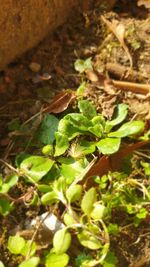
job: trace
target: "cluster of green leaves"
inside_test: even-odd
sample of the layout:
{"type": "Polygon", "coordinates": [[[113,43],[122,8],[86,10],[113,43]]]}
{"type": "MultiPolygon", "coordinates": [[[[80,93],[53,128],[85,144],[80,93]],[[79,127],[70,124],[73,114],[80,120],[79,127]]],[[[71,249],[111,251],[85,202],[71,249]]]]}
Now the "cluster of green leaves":
{"type": "MultiPolygon", "coordinates": [[[[121,209],[127,216],[127,220],[131,221],[137,226],[147,215],[146,203],[150,201],[150,196],[149,189],[140,181],[131,177],[124,173],[110,173],[101,177],[98,176],[91,178],[97,184],[86,190],[86,182],[83,184],[83,179],[95,161],[94,154],[110,155],[118,151],[120,147],[122,138],[128,138],[131,140],[141,134],[144,130],[144,123],[141,121],[132,121],[121,123],[126,119],[129,107],[125,104],[119,104],[115,118],[109,121],[105,120],[103,116],[97,112],[93,104],[87,100],[83,99],[79,97],[77,112],[67,114],[63,118],[59,119],[52,115],[45,114],[37,136],[38,140],[45,145],[42,149],[42,155],[37,155],[21,154],[16,157],[16,168],[14,173],[4,179],[1,176],[0,183],[0,193],[2,197],[0,200],[0,212],[4,217],[15,207],[14,202],[9,197],[9,190],[18,183],[20,179],[29,184],[34,184],[35,188],[32,200],[27,204],[32,205],[54,206],[53,204],[61,203],[64,208],[64,212],[62,216],[62,220],[64,224],[64,228],[59,230],[54,234],[53,241],[53,247],[50,248],[42,262],[47,267],[57,266],[66,267],[69,261],[69,255],[68,250],[71,246],[72,240],[72,236],[76,235],[79,243],[83,246],[88,254],[82,254],[77,257],[76,262],[76,266],[88,267],[100,264],[106,267],[116,265],[116,258],[110,250],[110,234],[117,234],[120,230],[119,226],[111,222],[113,210],[121,209]]],[[[38,249],[35,243],[30,240],[25,240],[18,235],[8,237],[8,248],[11,253],[21,255],[26,258],[18,267],[23,267],[37,266],[41,260],[36,254],[38,249]]],[[[147,175],[150,168],[146,163],[141,163],[147,175]]]]}
{"type": "Polygon", "coordinates": [[[97,149],[104,155],[109,155],[114,153],[118,151],[121,143],[121,139],[127,137],[132,137],[140,133],[144,130],[144,123],[141,121],[132,121],[124,123],[124,124],[113,132],[112,129],[124,121],[127,115],[128,111],[128,107],[126,104],[122,104],[118,105],[118,113],[116,118],[110,121],[105,121],[104,117],[100,114],[97,114],[95,107],[87,100],[81,100],[78,102],[78,106],[80,113],[72,113],[68,114],[61,119],[58,125],[58,129],[55,135],[56,139],[55,153],[54,154],[55,157],[64,154],[70,145],[69,141],[71,141],[80,135],[81,139],[76,146],[76,148],[74,143],[74,152],[77,151],[77,154],[86,154],[93,153],[97,149]]]}

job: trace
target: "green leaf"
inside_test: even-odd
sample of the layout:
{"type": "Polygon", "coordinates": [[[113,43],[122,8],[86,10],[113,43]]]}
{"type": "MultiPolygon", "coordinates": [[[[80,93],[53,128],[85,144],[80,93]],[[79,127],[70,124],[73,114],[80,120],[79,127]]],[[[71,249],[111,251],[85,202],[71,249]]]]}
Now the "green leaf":
{"type": "Polygon", "coordinates": [[[96,109],[95,107],[90,101],[86,100],[80,100],[78,103],[78,107],[81,113],[83,113],[83,115],[89,119],[91,119],[97,115],[96,109]]]}
{"type": "Polygon", "coordinates": [[[69,226],[73,224],[76,224],[77,223],[75,219],[72,217],[78,218],[76,213],[74,212],[73,211],[74,216],[72,216],[68,213],[65,213],[64,218],[63,217],[64,223],[68,226],[69,226]]]}
{"type": "Polygon", "coordinates": [[[8,176],[7,177],[5,181],[6,182],[2,184],[0,188],[0,193],[7,193],[11,187],[12,187],[17,184],[18,180],[18,175],[14,173],[8,176]]]}
{"type": "Polygon", "coordinates": [[[97,137],[101,138],[103,134],[103,126],[101,125],[97,125],[99,124],[95,125],[91,127],[88,128],[88,131],[93,134],[97,137]]]}
{"type": "Polygon", "coordinates": [[[78,87],[76,92],[77,96],[83,96],[84,94],[84,92],[86,88],[86,82],[82,82],[80,86],[78,87]]]}
{"type": "Polygon", "coordinates": [[[150,139],[150,130],[149,130],[142,135],[144,136],[140,136],[139,140],[144,141],[146,141],[150,139]]]}
{"type": "Polygon", "coordinates": [[[111,129],[115,126],[121,123],[126,117],[128,113],[128,105],[123,103],[121,104],[119,104],[118,107],[118,113],[116,118],[111,121],[107,121],[105,127],[105,132],[108,132],[106,133],[110,132],[111,129]]]}
{"type": "Polygon", "coordinates": [[[105,215],[107,210],[105,206],[101,204],[97,203],[94,203],[94,207],[90,215],[94,220],[98,220],[102,219],[105,215]]]}
{"type": "Polygon", "coordinates": [[[54,163],[54,161],[48,158],[46,158],[38,156],[32,156],[22,161],[22,163],[20,165],[21,171],[23,171],[24,175],[30,176],[33,181],[38,182],[42,177],[46,175],[53,165],[54,163]]]}
{"type": "Polygon", "coordinates": [[[103,126],[104,127],[106,122],[105,121],[104,117],[100,114],[96,116],[92,119],[92,124],[95,125],[97,125],[98,124],[103,126]]]}
{"type": "Polygon", "coordinates": [[[68,137],[66,135],[59,133],[61,132],[56,132],[55,135],[56,139],[56,143],[54,156],[57,157],[55,156],[59,156],[65,153],[69,146],[69,144],[68,137]]]}
{"type": "Polygon", "coordinates": [[[68,255],[64,253],[65,254],[59,254],[59,255],[52,253],[51,253],[47,256],[46,263],[46,267],[63,267],[67,266],[69,261],[69,257],[68,255]]]}
{"type": "Polygon", "coordinates": [[[49,192],[43,195],[41,199],[42,204],[46,205],[50,205],[57,202],[58,198],[58,196],[54,191],[50,191],[52,192],[49,192]]]}
{"type": "Polygon", "coordinates": [[[119,228],[117,224],[111,223],[110,223],[107,228],[109,233],[109,234],[116,235],[119,233],[119,228]]]}
{"type": "Polygon", "coordinates": [[[148,213],[149,212],[145,209],[147,208],[142,207],[136,215],[137,218],[141,219],[145,219],[147,217],[148,213]]]}
{"type": "Polygon", "coordinates": [[[59,179],[55,180],[55,182],[53,184],[53,188],[57,193],[58,191],[58,196],[59,198],[59,193],[64,193],[66,190],[66,179],[62,176],[60,176],[59,179]]]}
{"type": "Polygon", "coordinates": [[[55,139],[55,132],[57,131],[59,120],[53,115],[48,114],[44,114],[44,117],[39,129],[36,134],[36,138],[43,144],[47,145],[48,144],[52,144],[55,139]]]}
{"type": "Polygon", "coordinates": [[[92,64],[91,58],[89,58],[85,60],[79,59],[77,59],[74,64],[74,66],[75,70],[79,72],[80,73],[82,73],[88,69],[93,69],[92,64]]]}
{"type": "Polygon", "coordinates": [[[94,204],[96,201],[97,200],[96,195],[96,189],[93,187],[91,188],[84,194],[81,204],[81,208],[84,213],[89,216],[90,216],[91,213],[93,209],[94,205],[94,204]]]}
{"type": "Polygon", "coordinates": [[[93,58],[90,57],[86,59],[84,64],[85,66],[85,70],[88,69],[89,69],[93,70],[92,61],[91,59],[93,58]]]}
{"type": "Polygon", "coordinates": [[[70,246],[71,242],[71,234],[64,228],[65,229],[58,230],[55,234],[53,240],[53,245],[54,249],[57,254],[62,254],[66,252],[70,246]]]}
{"type": "Polygon", "coordinates": [[[7,177],[5,182],[9,185],[9,189],[10,188],[17,184],[18,180],[18,175],[14,173],[12,174],[11,174],[8,176],[7,177]]]}
{"type": "Polygon", "coordinates": [[[85,247],[86,247],[92,250],[96,250],[102,247],[102,246],[101,242],[97,239],[97,237],[89,233],[89,231],[84,230],[79,234],[77,236],[82,246],[83,245],[85,247]]]}
{"type": "Polygon", "coordinates": [[[50,155],[50,157],[53,153],[53,146],[51,145],[47,145],[42,148],[42,153],[45,155],[50,155]]]}
{"type": "Polygon", "coordinates": [[[2,261],[0,261],[0,267],[5,267],[2,261]]]}
{"type": "Polygon", "coordinates": [[[69,121],[69,122],[73,127],[78,129],[79,132],[84,132],[88,131],[88,128],[92,126],[93,126],[91,121],[86,117],[82,114],[76,113],[71,113],[67,115],[66,114],[65,119],[69,121]]]}
{"type": "Polygon", "coordinates": [[[80,267],[88,267],[88,265],[86,266],[85,264],[90,261],[93,260],[93,257],[89,254],[86,255],[85,253],[82,253],[78,255],[75,260],[75,266],[80,267]]]}
{"type": "Polygon", "coordinates": [[[117,266],[117,262],[118,262],[117,258],[114,254],[113,252],[109,251],[105,259],[104,258],[103,267],[116,267],[117,266]]]}
{"type": "Polygon", "coordinates": [[[98,145],[96,145],[98,149],[102,154],[107,155],[112,154],[118,151],[120,146],[121,140],[120,138],[106,138],[101,140],[96,144],[98,145]]]}
{"type": "Polygon", "coordinates": [[[88,164],[87,160],[85,159],[81,159],[76,161],[75,160],[71,161],[73,162],[69,164],[62,164],[61,169],[61,175],[66,179],[66,183],[69,184],[70,184],[78,177],[83,173],[88,164]]]}
{"type": "Polygon", "coordinates": [[[93,153],[95,151],[96,143],[97,142],[91,142],[84,140],[82,140],[78,142],[78,149],[80,149],[81,150],[83,155],[85,155],[93,153]]]}
{"type": "Polygon", "coordinates": [[[19,265],[18,267],[37,267],[40,261],[40,258],[38,257],[33,257],[31,258],[26,260],[20,264],[19,265]]]}
{"type": "Polygon", "coordinates": [[[108,136],[111,137],[117,137],[121,138],[124,137],[138,134],[144,130],[144,122],[142,121],[132,121],[128,122],[122,125],[117,131],[109,133],[108,136]]]}
{"type": "Polygon", "coordinates": [[[26,159],[31,156],[33,155],[25,153],[21,153],[17,155],[15,159],[15,163],[17,168],[19,168],[22,161],[26,159]]]}
{"type": "Polygon", "coordinates": [[[82,192],[82,186],[80,185],[72,185],[67,189],[66,194],[66,196],[68,200],[70,203],[75,202],[75,201],[80,200],[82,192]]]}
{"type": "Polygon", "coordinates": [[[25,256],[29,253],[27,252],[30,252],[30,257],[34,255],[36,251],[37,248],[36,243],[31,241],[32,240],[29,240],[25,242],[25,246],[23,248],[20,253],[21,254],[24,256],[25,256]]]}
{"type": "Polygon", "coordinates": [[[37,187],[40,192],[45,193],[50,192],[52,189],[50,185],[44,184],[39,184],[37,187]]]}
{"type": "Polygon", "coordinates": [[[13,206],[12,202],[11,204],[9,200],[5,199],[0,199],[0,214],[4,216],[7,216],[10,212],[11,210],[12,212],[13,206]]]}
{"type": "Polygon", "coordinates": [[[143,207],[142,207],[135,216],[134,219],[134,225],[137,227],[141,222],[141,220],[142,222],[144,218],[145,219],[147,217],[148,213],[147,209],[143,207]]]}
{"type": "Polygon", "coordinates": [[[0,188],[2,186],[3,182],[3,177],[1,173],[0,174],[0,188]]]}
{"type": "Polygon", "coordinates": [[[8,184],[6,183],[4,183],[0,188],[0,193],[4,194],[8,192],[9,190],[10,189],[8,184]]]}
{"type": "Polygon", "coordinates": [[[64,118],[60,120],[58,128],[58,132],[64,135],[65,136],[67,136],[69,141],[73,139],[80,134],[80,132],[78,128],[73,126],[68,119],[67,117],[66,119],[66,115],[64,118]]]}
{"type": "Polygon", "coordinates": [[[16,118],[12,120],[8,123],[8,128],[11,132],[12,131],[20,130],[21,125],[20,120],[19,118],[16,118]]]}
{"type": "Polygon", "coordinates": [[[9,236],[8,242],[8,246],[7,246],[9,250],[12,254],[21,254],[21,252],[25,245],[25,241],[24,238],[19,236],[20,235],[17,235],[13,236],[9,236]]]}
{"type": "Polygon", "coordinates": [[[140,161],[141,165],[144,169],[144,171],[145,175],[149,176],[150,174],[150,164],[146,162],[141,161],[141,163],[140,161]]]}
{"type": "Polygon", "coordinates": [[[103,116],[102,115],[98,115],[94,117],[93,118],[91,121],[93,126],[88,128],[89,131],[98,137],[101,138],[103,135],[105,124],[105,120],[103,116]]]}

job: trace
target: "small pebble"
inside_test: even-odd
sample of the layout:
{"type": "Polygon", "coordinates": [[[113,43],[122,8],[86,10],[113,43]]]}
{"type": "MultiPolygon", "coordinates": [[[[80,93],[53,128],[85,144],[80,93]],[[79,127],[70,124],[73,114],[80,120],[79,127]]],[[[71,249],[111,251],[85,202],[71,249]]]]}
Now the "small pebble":
{"type": "Polygon", "coordinates": [[[41,65],[40,64],[35,62],[31,62],[29,66],[30,70],[34,72],[39,72],[41,69],[41,65]]]}

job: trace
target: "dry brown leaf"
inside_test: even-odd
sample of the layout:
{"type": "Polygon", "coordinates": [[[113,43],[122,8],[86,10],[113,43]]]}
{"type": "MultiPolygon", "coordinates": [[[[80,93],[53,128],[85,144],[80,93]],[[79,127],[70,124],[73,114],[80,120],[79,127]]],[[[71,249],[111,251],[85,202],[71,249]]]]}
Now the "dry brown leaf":
{"type": "Polygon", "coordinates": [[[145,8],[149,9],[150,7],[150,0],[138,0],[137,5],[140,6],[144,5],[145,7],[145,8]]]}
{"type": "Polygon", "coordinates": [[[93,82],[97,82],[99,79],[98,75],[96,74],[97,73],[90,69],[87,69],[85,72],[88,79],[93,82]]]}
{"type": "Polygon", "coordinates": [[[45,107],[43,111],[45,113],[60,113],[67,109],[72,100],[75,99],[76,95],[75,92],[67,90],[62,92],[61,92],[56,95],[52,101],[49,106],[45,107]]]}
{"type": "MultiPolygon", "coordinates": [[[[109,156],[103,156],[93,165],[89,171],[86,176],[86,179],[88,179],[93,176],[97,176],[95,175],[101,176],[108,173],[108,171],[119,171],[121,167],[123,159],[131,153],[132,153],[137,149],[145,145],[150,142],[150,140],[146,141],[144,141],[138,142],[134,144],[130,145],[125,145],[127,146],[123,148],[113,155],[108,157],[109,156]]],[[[92,184],[94,182],[91,178],[92,182],[91,180],[92,184]]],[[[88,184],[89,186],[89,183],[88,184]]]]}
{"type": "Polygon", "coordinates": [[[124,25],[117,20],[113,19],[111,23],[109,20],[108,20],[103,16],[101,16],[101,17],[103,21],[107,26],[113,33],[119,41],[122,47],[126,53],[130,63],[130,67],[132,68],[133,64],[132,58],[130,54],[127,46],[124,39],[125,33],[125,29],[124,25]]]}

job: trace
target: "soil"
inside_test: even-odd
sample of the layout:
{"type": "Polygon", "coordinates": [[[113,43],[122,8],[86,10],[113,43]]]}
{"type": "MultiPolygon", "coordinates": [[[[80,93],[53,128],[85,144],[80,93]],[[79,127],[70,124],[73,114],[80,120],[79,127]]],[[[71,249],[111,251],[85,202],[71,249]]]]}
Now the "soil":
{"type": "MultiPolygon", "coordinates": [[[[104,12],[98,5],[98,0],[95,9],[84,14],[73,14],[68,22],[62,27],[49,36],[37,47],[9,65],[0,75],[0,154],[2,159],[12,162],[17,153],[28,148],[22,145],[22,139],[29,139],[29,135],[23,137],[16,131],[10,131],[9,124],[13,119],[19,119],[22,124],[39,112],[45,102],[50,103],[52,99],[56,94],[64,89],[69,89],[76,90],[81,83],[83,78],[74,69],[74,63],[77,58],[85,59],[92,56],[94,68],[93,73],[85,73],[90,80],[86,89],[86,95],[96,104],[97,108],[107,118],[111,118],[115,108],[119,102],[124,102],[129,104],[130,115],[131,119],[138,118],[144,120],[149,128],[150,122],[149,95],[147,95],[119,89],[114,86],[109,79],[114,79],[149,85],[150,75],[150,66],[149,62],[150,56],[150,36],[149,25],[150,19],[148,10],[137,7],[135,2],[129,1],[128,6],[124,0],[117,2],[112,12],[104,12]],[[133,62],[132,70],[131,68],[128,54],[101,17],[103,15],[108,21],[116,20],[123,24],[125,29],[125,41],[133,62]],[[97,82],[97,78],[103,75],[111,82],[106,85],[104,82],[97,82]],[[33,62],[40,65],[39,70],[32,64],[33,62]]],[[[126,227],[119,237],[111,238],[112,249],[118,257],[117,267],[148,267],[150,262],[150,233],[149,222],[146,222],[135,229],[131,226],[126,227]]],[[[1,215],[0,226],[0,259],[9,267],[16,267],[21,258],[13,258],[9,253],[6,247],[8,235],[17,229],[20,230],[24,228],[24,222],[33,218],[44,211],[39,208],[39,210],[18,203],[16,210],[10,215],[3,218],[1,215]]],[[[11,194],[15,197],[22,195],[27,190],[21,184],[11,194]]],[[[7,173],[8,169],[2,167],[2,171],[7,173]]],[[[31,132],[36,130],[36,126],[31,132]]],[[[119,220],[124,220],[121,216],[119,220]]]]}

